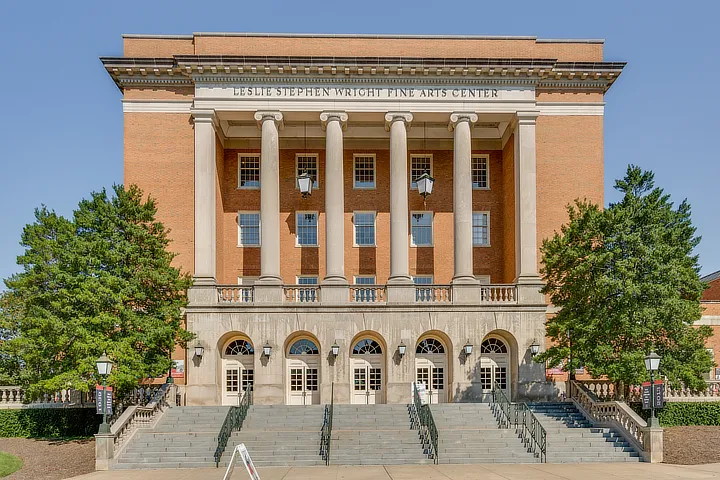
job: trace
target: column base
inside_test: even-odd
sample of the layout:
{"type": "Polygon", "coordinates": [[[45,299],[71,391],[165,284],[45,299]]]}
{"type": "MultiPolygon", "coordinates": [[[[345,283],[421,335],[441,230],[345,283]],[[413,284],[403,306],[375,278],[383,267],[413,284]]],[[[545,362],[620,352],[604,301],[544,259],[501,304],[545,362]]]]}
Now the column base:
{"type": "Polygon", "coordinates": [[[210,285],[214,286],[217,285],[217,281],[215,277],[213,276],[194,276],[193,279],[193,285],[196,286],[206,286],[210,285]]]}
{"type": "Polygon", "coordinates": [[[403,275],[398,275],[396,276],[392,276],[388,279],[387,284],[390,285],[414,285],[413,279],[409,276],[403,275]]]}
{"type": "Polygon", "coordinates": [[[214,278],[212,279],[202,278],[204,279],[195,279],[193,286],[188,289],[188,305],[193,306],[214,305],[218,303],[217,285],[214,278]]]}
{"type": "Polygon", "coordinates": [[[327,276],[322,280],[321,284],[324,285],[348,285],[348,281],[346,277],[338,275],[336,276],[327,276]]]}
{"type": "Polygon", "coordinates": [[[459,276],[454,276],[451,281],[451,285],[479,285],[479,281],[473,276],[467,275],[463,275],[459,276]]]}
{"type": "Polygon", "coordinates": [[[283,285],[283,281],[280,276],[272,275],[261,275],[255,283],[255,285],[283,285]]]}

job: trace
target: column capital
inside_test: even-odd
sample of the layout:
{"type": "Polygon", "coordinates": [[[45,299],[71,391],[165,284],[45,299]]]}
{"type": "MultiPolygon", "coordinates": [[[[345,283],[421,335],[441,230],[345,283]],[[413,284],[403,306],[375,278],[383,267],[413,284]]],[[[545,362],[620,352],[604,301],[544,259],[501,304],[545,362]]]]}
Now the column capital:
{"type": "Polygon", "coordinates": [[[385,129],[389,132],[391,124],[397,121],[403,121],[408,128],[413,119],[413,115],[409,112],[388,112],[385,116],[385,129]]]}
{"type": "Polygon", "coordinates": [[[194,123],[214,123],[215,119],[215,110],[209,109],[191,109],[191,113],[194,123]]]}
{"type": "Polygon", "coordinates": [[[257,122],[258,128],[262,128],[262,124],[266,121],[270,120],[274,121],[278,129],[282,129],[284,125],[283,124],[283,116],[282,112],[278,111],[258,111],[254,114],[254,118],[257,122]]]}
{"type": "Polygon", "coordinates": [[[478,115],[473,112],[453,112],[450,116],[450,121],[448,125],[448,130],[452,132],[458,124],[463,122],[467,122],[472,125],[474,123],[478,121],[478,115]]]}
{"type": "Polygon", "coordinates": [[[539,115],[539,111],[517,111],[516,114],[517,124],[535,124],[536,120],[539,115]]]}
{"type": "Polygon", "coordinates": [[[320,115],[320,119],[322,123],[322,129],[326,130],[328,123],[332,121],[336,121],[340,122],[342,129],[345,130],[347,125],[348,117],[347,113],[343,111],[323,111],[320,115]]]}

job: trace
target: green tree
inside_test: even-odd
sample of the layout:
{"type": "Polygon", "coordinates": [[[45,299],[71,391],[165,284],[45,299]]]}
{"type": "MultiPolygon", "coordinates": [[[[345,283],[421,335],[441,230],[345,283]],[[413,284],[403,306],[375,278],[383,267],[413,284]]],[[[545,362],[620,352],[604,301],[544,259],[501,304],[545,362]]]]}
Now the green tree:
{"type": "Polygon", "coordinates": [[[705,341],[712,333],[707,325],[696,328],[691,325],[702,316],[700,297],[706,285],[700,281],[698,258],[692,251],[700,240],[691,222],[690,205],[684,200],[676,209],[662,189],[655,187],[653,173],[630,165],[623,180],[616,181],[615,188],[623,194],[622,200],[604,209],[583,200],[568,207],[569,223],[542,244],[543,266],[541,270],[545,283],[543,291],[559,310],[546,324],[547,334],[556,344],[537,357],[537,361],[556,365],[569,358],[564,368],[569,371],[582,365],[595,377],[606,376],[612,381],[636,384],[648,378],[642,358],[653,349],[662,357],[660,372],[674,383],[683,382],[694,389],[704,386],[702,375],[712,369],[713,363],[704,347],[705,341]]]}
{"type": "Polygon", "coordinates": [[[4,281],[14,301],[14,315],[5,315],[10,333],[0,348],[7,355],[21,360],[19,379],[31,397],[67,387],[87,392],[98,381],[94,361],[105,351],[116,364],[107,382],[121,391],[132,389],[141,379],[159,376],[168,372],[171,366],[170,355],[177,344],[185,345],[192,335],[182,328],[182,309],[187,303],[186,291],[192,280],[170,264],[175,254],[168,252],[168,232],[161,223],[155,220],[156,206],[152,199],[143,200],[142,192],[136,187],[114,186],[114,196],[109,197],[105,190],[92,193],[90,198],[81,201],[71,221],[43,207],[35,211],[35,222],[24,227],[21,243],[26,250],[17,260],[23,271],[4,281]]]}

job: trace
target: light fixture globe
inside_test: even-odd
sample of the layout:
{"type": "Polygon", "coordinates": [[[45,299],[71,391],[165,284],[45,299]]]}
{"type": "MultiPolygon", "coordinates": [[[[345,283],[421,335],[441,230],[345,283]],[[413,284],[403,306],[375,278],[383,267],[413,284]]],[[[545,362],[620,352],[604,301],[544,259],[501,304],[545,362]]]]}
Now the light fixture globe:
{"type": "Polygon", "coordinates": [[[644,361],[646,370],[650,372],[658,370],[661,359],[661,357],[652,350],[648,355],[644,357],[644,361]]]}
{"type": "Polygon", "coordinates": [[[536,342],[534,342],[530,347],[531,354],[533,357],[537,355],[539,353],[540,349],[540,345],[536,342]]]}
{"type": "Polygon", "coordinates": [[[313,178],[305,171],[296,177],[297,181],[298,187],[304,199],[305,197],[311,196],[312,190],[313,178]]]}
{"type": "Polygon", "coordinates": [[[202,358],[204,354],[204,348],[199,342],[195,347],[195,356],[199,357],[197,358],[202,358]]]}
{"type": "Polygon", "coordinates": [[[466,344],[463,347],[463,351],[466,356],[468,356],[472,354],[473,349],[473,345],[468,340],[466,344]]]}
{"type": "Polygon", "coordinates": [[[418,192],[422,195],[424,200],[428,195],[432,194],[435,179],[429,175],[427,171],[414,181],[417,184],[418,192]]]}
{"type": "Polygon", "coordinates": [[[96,361],[96,367],[99,374],[103,376],[107,376],[112,372],[113,363],[108,356],[104,352],[96,361]]]}
{"type": "Polygon", "coordinates": [[[263,355],[267,357],[270,357],[272,348],[268,341],[267,340],[263,346],[263,355]]]}
{"type": "Polygon", "coordinates": [[[404,342],[400,341],[402,342],[398,345],[398,352],[401,357],[405,355],[407,347],[404,343],[404,342]]]}
{"type": "Polygon", "coordinates": [[[340,348],[336,341],[335,341],[331,347],[331,354],[335,357],[337,357],[339,353],[339,348],[340,348]]]}

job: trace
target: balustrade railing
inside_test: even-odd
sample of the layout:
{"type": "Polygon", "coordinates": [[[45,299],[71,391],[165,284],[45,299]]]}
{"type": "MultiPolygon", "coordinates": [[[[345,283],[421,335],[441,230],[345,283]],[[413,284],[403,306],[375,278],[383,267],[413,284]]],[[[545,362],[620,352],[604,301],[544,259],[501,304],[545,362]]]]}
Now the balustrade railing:
{"type": "Polygon", "coordinates": [[[173,398],[175,391],[177,387],[173,384],[166,383],[155,390],[149,402],[145,405],[133,405],[125,409],[121,415],[111,424],[110,431],[113,436],[113,440],[114,446],[113,448],[115,459],[139,428],[150,428],[157,422],[162,414],[170,405],[169,399],[173,398]]]}
{"type": "Polygon", "coordinates": [[[353,285],[349,287],[350,295],[350,303],[386,303],[386,287],[383,285],[363,285],[361,286],[353,285]]]}
{"type": "Polygon", "coordinates": [[[525,403],[514,403],[510,402],[502,388],[495,384],[492,390],[492,410],[501,428],[514,428],[520,435],[523,443],[527,449],[543,463],[547,462],[547,434],[545,429],[534,414],[525,403]]]}
{"type": "Polygon", "coordinates": [[[283,295],[285,303],[318,303],[320,300],[320,288],[317,286],[285,286],[283,289],[283,295]]]}
{"type": "Polygon", "coordinates": [[[452,287],[449,285],[416,285],[415,289],[416,291],[416,302],[441,303],[448,303],[452,301],[452,287]]]}
{"type": "Polygon", "coordinates": [[[418,425],[421,439],[424,445],[429,445],[434,462],[438,464],[438,432],[429,404],[422,404],[417,388],[417,384],[413,384],[413,404],[411,408],[413,408],[414,416],[418,425]]]}
{"type": "Polygon", "coordinates": [[[481,296],[480,301],[483,304],[517,304],[517,285],[483,285],[480,289],[481,296]]]}
{"type": "Polygon", "coordinates": [[[224,304],[247,303],[254,303],[254,286],[219,285],[217,288],[219,303],[224,304]]]}
{"type": "Polygon", "coordinates": [[[0,409],[31,408],[57,408],[80,407],[94,407],[94,398],[91,393],[86,393],[72,389],[64,389],[49,394],[45,394],[38,398],[32,400],[28,398],[23,387],[19,386],[0,386],[0,409]]]}
{"type": "Polygon", "coordinates": [[[238,406],[231,407],[222,426],[218,435],[218,442],[214,456],[216,463],[216,468],[219,467],[220,460],[227,446],[227,442],[233,431],[239,431],[247,415],[249,408],[252,403],[252,390],[248,388],[245,392],[238,406]]]}
{"type": "MultiPolygon", "coordinates": [[[[667,382],[664,383],[664,402],[720,402],[720,381],[707,381],[705,389],[695,390],[689,388],[683,385],[676,387],[667,382]]],[[[608,380],[586,380],[577,382],[601,401],[610,401],[620,399],[616,391],[616,387],[614,383],[608,380]]],[[[625,400],[631,403],[642,401],[642,387],[639,385],[631,385],[628,390],[628,394],[625,400]]]]}
{"type": "Polygon", "coordinates": [[[323,422],[321,430],[321,449],[320,453],[327,466],[330,462],[330,453],[333,421],[334,401],[334,381],[331,385],[331,400],[330,404],[325,406],[323,422]]]}

